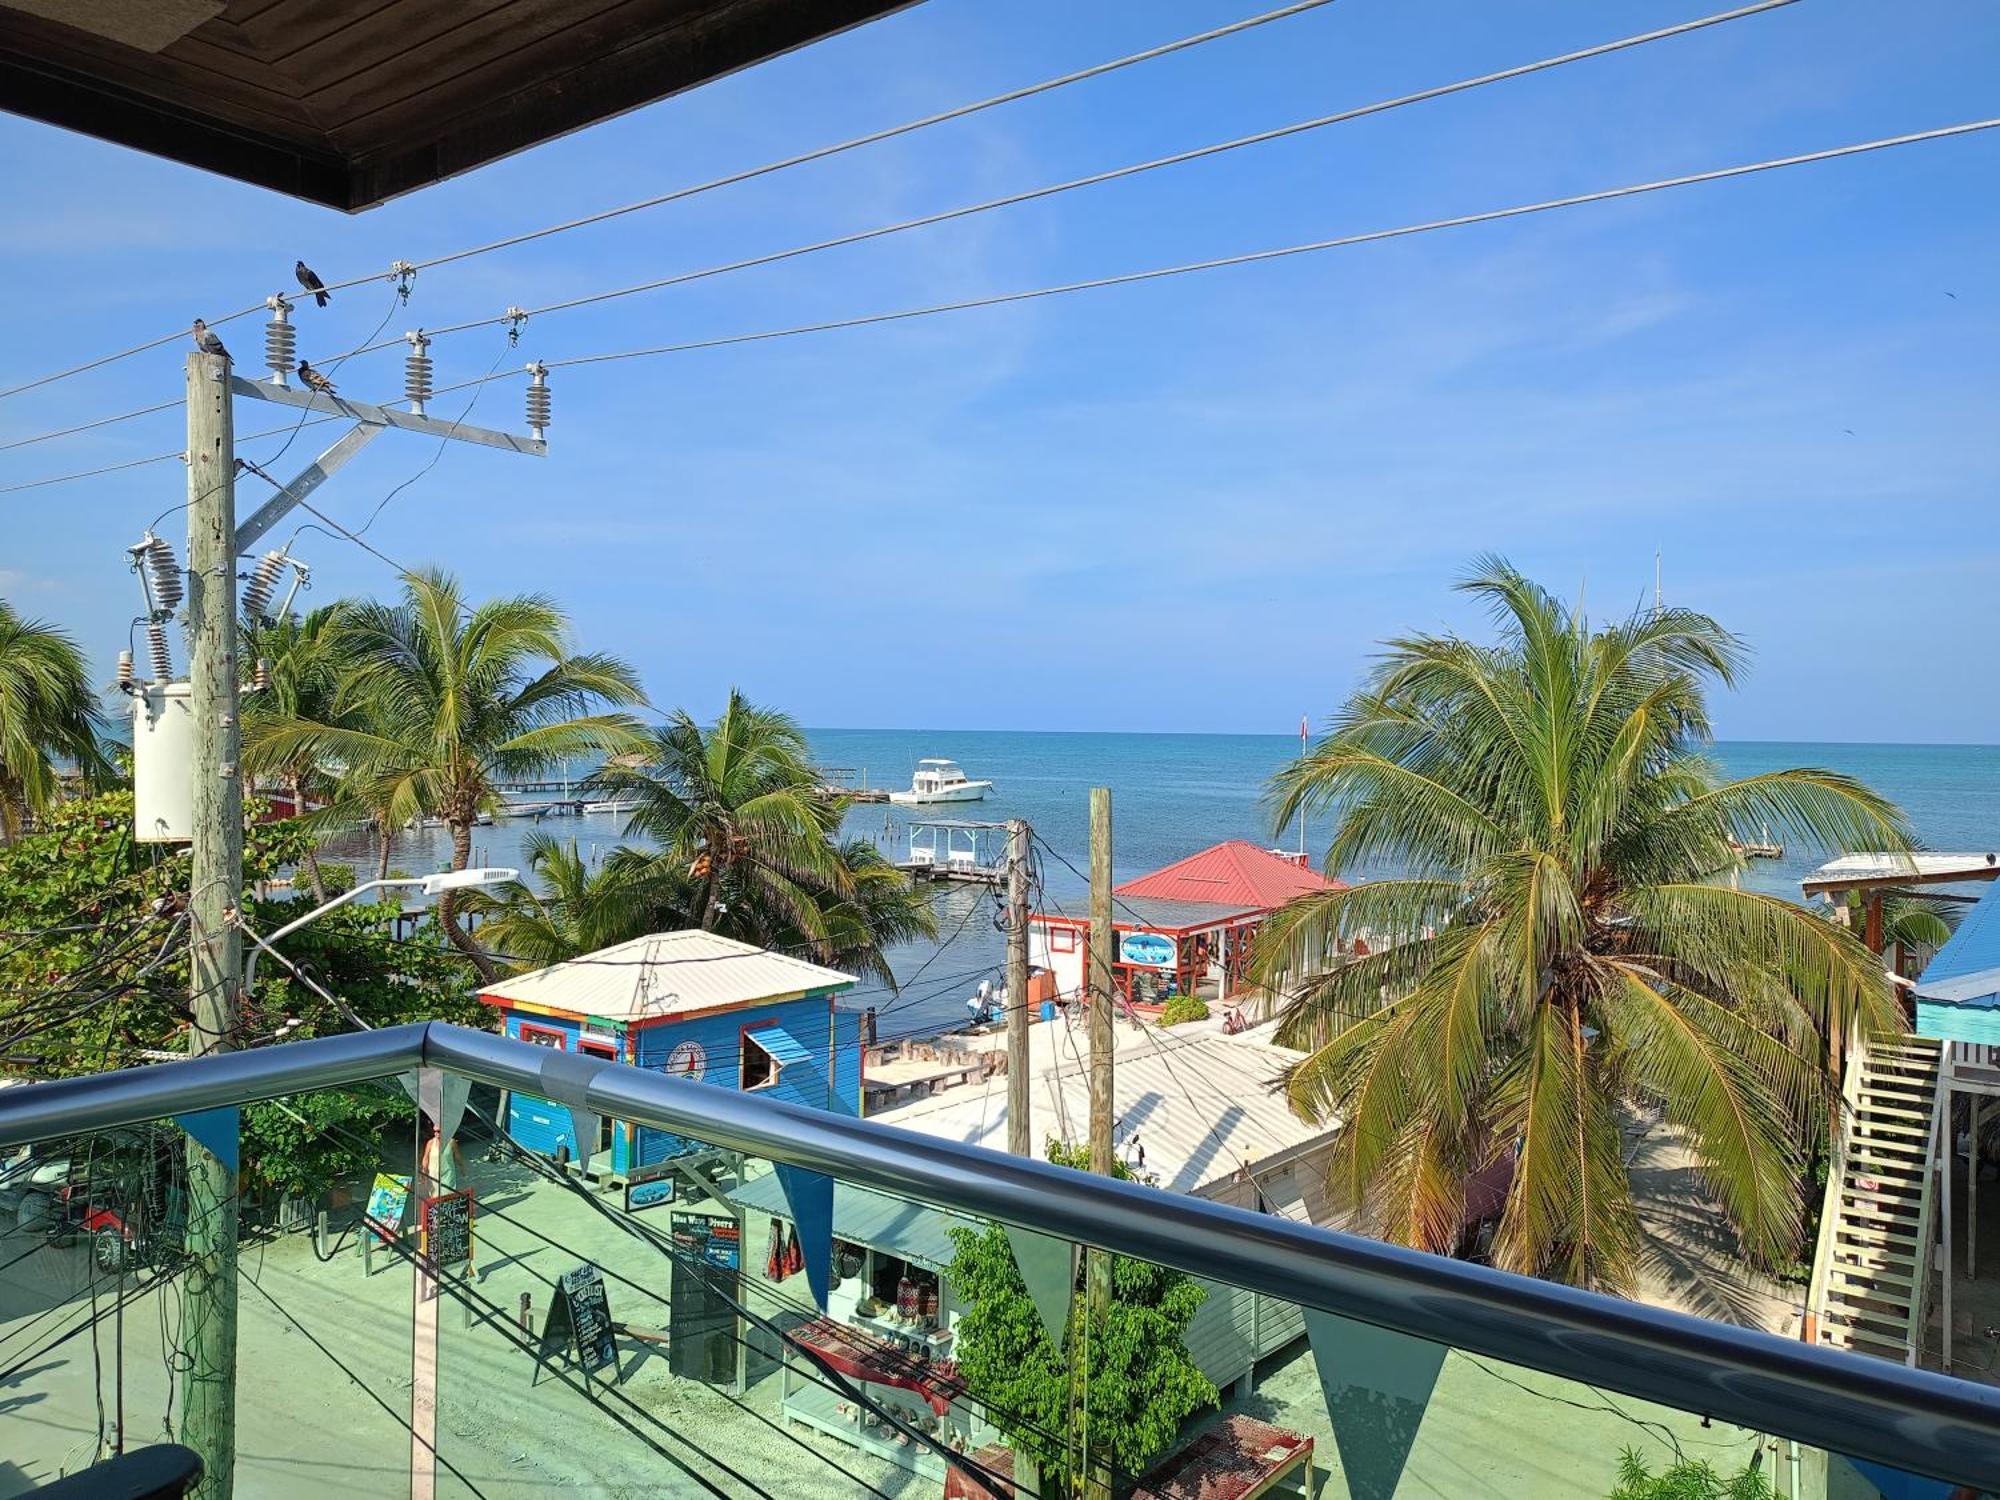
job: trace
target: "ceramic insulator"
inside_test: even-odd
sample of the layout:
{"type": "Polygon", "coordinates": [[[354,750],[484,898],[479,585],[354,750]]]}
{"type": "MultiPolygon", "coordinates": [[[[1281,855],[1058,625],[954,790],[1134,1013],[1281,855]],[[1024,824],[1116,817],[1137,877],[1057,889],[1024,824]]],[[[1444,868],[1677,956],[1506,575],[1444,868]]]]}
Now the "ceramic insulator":
{"type": "Polygon", "coordinates": [[[146,627],[149,649],[155,682],[166,683],[172,681],[172,661],[166,633],[164,626],[157,622],[149,622],[146,627]]]}
{"type": "Polygon", "coordinates": [[[157,537],[149,537],[145,544],[145,558],[156,610],[169,613],[178,608],[183,596],[183,578],[170,544],[157,537]]]}
{"type": "Polygon", "coordinates": [[[252,571],[243,591],[243,608],[246,615],[257,621],[267,617],[270,604],[286,558],[282,551],[273,550],[261,556],[252,571]]]}
{"type": "Polygon", "coordinates": [[[267,363],[274,374],[289,376],[296,369],[296,326],[281,317],[274,317],[265,327],[265,340],[267,363]]]}

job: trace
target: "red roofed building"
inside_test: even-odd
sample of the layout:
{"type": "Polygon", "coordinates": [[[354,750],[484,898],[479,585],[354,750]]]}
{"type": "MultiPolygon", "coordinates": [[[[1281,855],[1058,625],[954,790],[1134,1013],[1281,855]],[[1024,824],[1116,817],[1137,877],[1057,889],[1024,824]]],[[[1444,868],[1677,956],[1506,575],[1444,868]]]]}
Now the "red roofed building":
{"type": "MultiPolygon", "coordinates": [[[[1295,856],[1269,851],[1239,838],[1222,843],[1114,888],[1113,922],[1117,949],[1112,972],[1120,995],[1138,1010],[1157,1010],[1171,993],[1193,993],[1227,1002],[1243,985],[1253,938],[1269,914],[1298,896],[1345,886],[1320,875],[1295,856]]],[[[1030,963],[1052,972],[1057,997],[1071,1000],[1083,995],[1088,967],[1089,923],[1083,914],[1036,912],[1030,918],[1030,963]]]]}
{"type": "Polygon", "coordinates": [[[1324,890],[1344,888],[1344,883],[1321,876],[1298,857],[1266,850],[1242,839],[1231,839],[1114,888],[1119,896],[1185,901],[1217,902],[1271,911],[1298,896],[1324,890]]]}

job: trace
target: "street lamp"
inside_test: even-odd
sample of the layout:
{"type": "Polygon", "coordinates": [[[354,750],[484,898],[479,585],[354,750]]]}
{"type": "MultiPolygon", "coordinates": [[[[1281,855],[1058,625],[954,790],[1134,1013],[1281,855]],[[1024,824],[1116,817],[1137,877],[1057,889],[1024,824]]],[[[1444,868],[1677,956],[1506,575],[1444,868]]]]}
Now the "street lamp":
{"type": "Polygon", "coordinates": [[[245,959],[241,990],[247,994],[251,989],[258,957],[276,941],[305,926],[337,907],[347,904],[369,891],[391,887],[419,887],[426,896],[454,890],[492,887],[518,880],[519,870],[505,867],[478,867],[418,877],[396,877],[373,880],[358,885],[263,937],[244,931],[253,938],[253,947],[245,959]]]}

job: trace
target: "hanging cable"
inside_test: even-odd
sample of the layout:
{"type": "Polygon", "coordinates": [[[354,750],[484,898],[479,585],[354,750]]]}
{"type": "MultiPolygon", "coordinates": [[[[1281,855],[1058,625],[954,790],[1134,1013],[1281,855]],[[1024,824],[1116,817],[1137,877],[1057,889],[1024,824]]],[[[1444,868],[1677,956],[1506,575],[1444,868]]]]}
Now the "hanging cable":
{"type": "MultiPolygon", "coordinates": [[[[1181,275],[1258,263],[1515,218],[1974,134],[2000,127],[2000,116],[1718,169],[1311,242],[1037,288],[781,328],[540,362],[549,370],[682,353],[869,326],[1171,278],[1181,275]]],[[[1,486],[0,495],[74,481],[185,456],[178,450],[101,468],[1,486]]],[[[504,375],[490,374],[436,389],[437,396],[517,377],[524,371],[511,371],[504,375]]],[[[252,435],[257,438],[287,429],[278,428],[252,435]]]]}
{"type": "MultiPolygon", "coordinates": [[[[775,329],[721,336],[647,348],[545,361],[550,370],[688,352],[875,325],[1165,279],[1187,274],[1247,265],[1504,220],[1973,134],[2000,127],[2000,116],[1795,155],[1322,240],[1031,289],[775,329]]],[[[466,382],[445,391],[461,389],[478,382],[466,382]]]]}
{"type": "Polygon", "coordinates": [[[502,315],[432,329],[433,338],[503,324],[518,328],[524,319],[562,312],[883,238],[1227,153],[1683,35],[1796,4],[1799,0],[1759,0],[1755,4],[1495,72],[1469,78],[1272,129],[1032,189],[806,244],[648,281],[620,289],[586,295],[527,310],[512,308],[502,315]]]}
{"type": "MultiPolygon", "coordinates": [[[[1061,88],[1318,9],[1332,0],[1298,0],[1291,4],[1142,51],[889,128],[587,216],[415,262],[396,260],[387,273],[372,273],[324,284],[328,293],[388,278],[396,283],[404,297],[418,272],[525,244],[830,157],[1061,88]]],[[[1,390],[1,400],[172,343],[186,336],[184,328],[142,344],[1,390]]],[[[263,301],[207,321],[212,328],[248,315],[265,305],[263,301]]]]}

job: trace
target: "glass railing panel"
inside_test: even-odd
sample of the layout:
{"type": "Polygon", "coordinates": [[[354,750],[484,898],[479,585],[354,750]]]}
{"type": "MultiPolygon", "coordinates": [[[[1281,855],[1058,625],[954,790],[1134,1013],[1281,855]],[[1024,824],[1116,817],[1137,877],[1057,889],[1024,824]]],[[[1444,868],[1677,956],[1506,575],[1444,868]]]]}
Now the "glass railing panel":
{"type": "Polygon", "coordinates": [[[200,1345],[220,1331],[223,1304],[200,1293],[198,1265],[211,1240],[233,1230],[237,1244],[235,1419],[238,1495],[408,1494],[410,1481],[411,1263],[388,1245],[364,1264],[354,1230],[377,1171],[407,1172],[414,1141],[414,1110],[405,1091],[390,1081],[122,1127],[34,1146],[8,1161],[0,1194],[0,1411],[6,1432],[0,1494],[17,1493],[121,1450],[199,1438],[186,1427],[186,1400],[200,1345]],[[190,1137],[216,1166],[208,1185],[190,1173],[190,1137]]]}
{"type": "Polygon", "coordinates": [[[583,1493],[826,1496],[933,1493],[945,1467],[938,1461],[929,1490],[911,1491],[912,1473],[893,1458],[893,1437],[869,1449],[830,1438],[813,1423],[838,1424],[854,1400],[837,1383],[787,1357],[789,1334],[815,1314],[801,1274],[772,1278],[770,1217],[747,1214],[734,1199],[740,1186],[771,1168],[683,1137],[628,1134],[626,1122],[577,1122],[568,1139],[598,1134],[593,1170],[517,1143],[494,1125],[498,1107],[475,1094],[460,1139],[463,1183],[475,1201],[472,1264],[441,1269],[438,1492],[442,1495],[539,1496],[566,1486],[583,1493]],[[613,1139],[618,1161],[642,1157],[646,1166],[610,1171],[613,1139]]]}
{"type": "MultiPolygon", "coordinates": [[[[477,1269],[442,1328],[440,1487],[447,1493],[524,1494],[559,1482],[607,1492],[652,1482],[668,1493],[1059,1495],[1094,1467],[1120,1492],[1426,1497],[1517,1495],[1567,1500],[1642,1500],[1668,1495],[1820,1497],[1885,1493],[1881,1472],[1730,1422],[1728,1412],[1689,1412],[1621,1393],[1617,1369],[1585,1383],[1128,1257],[1109,1256],[1110,1313],[1087,1316],[1093,1254],[1043,1234],[676,1138],[663,1161],[636,1135],[595,1153],[594,1173],[526,1148],[477,1119],[467,1126],[467,1177],[479,1199],[477,1269]]],[[[628,1127],[580,1118],[570,1139],[628,1127]]],[[[1950,1484],[1909,1491],[1944,1498],[1950,1484]]]]}

